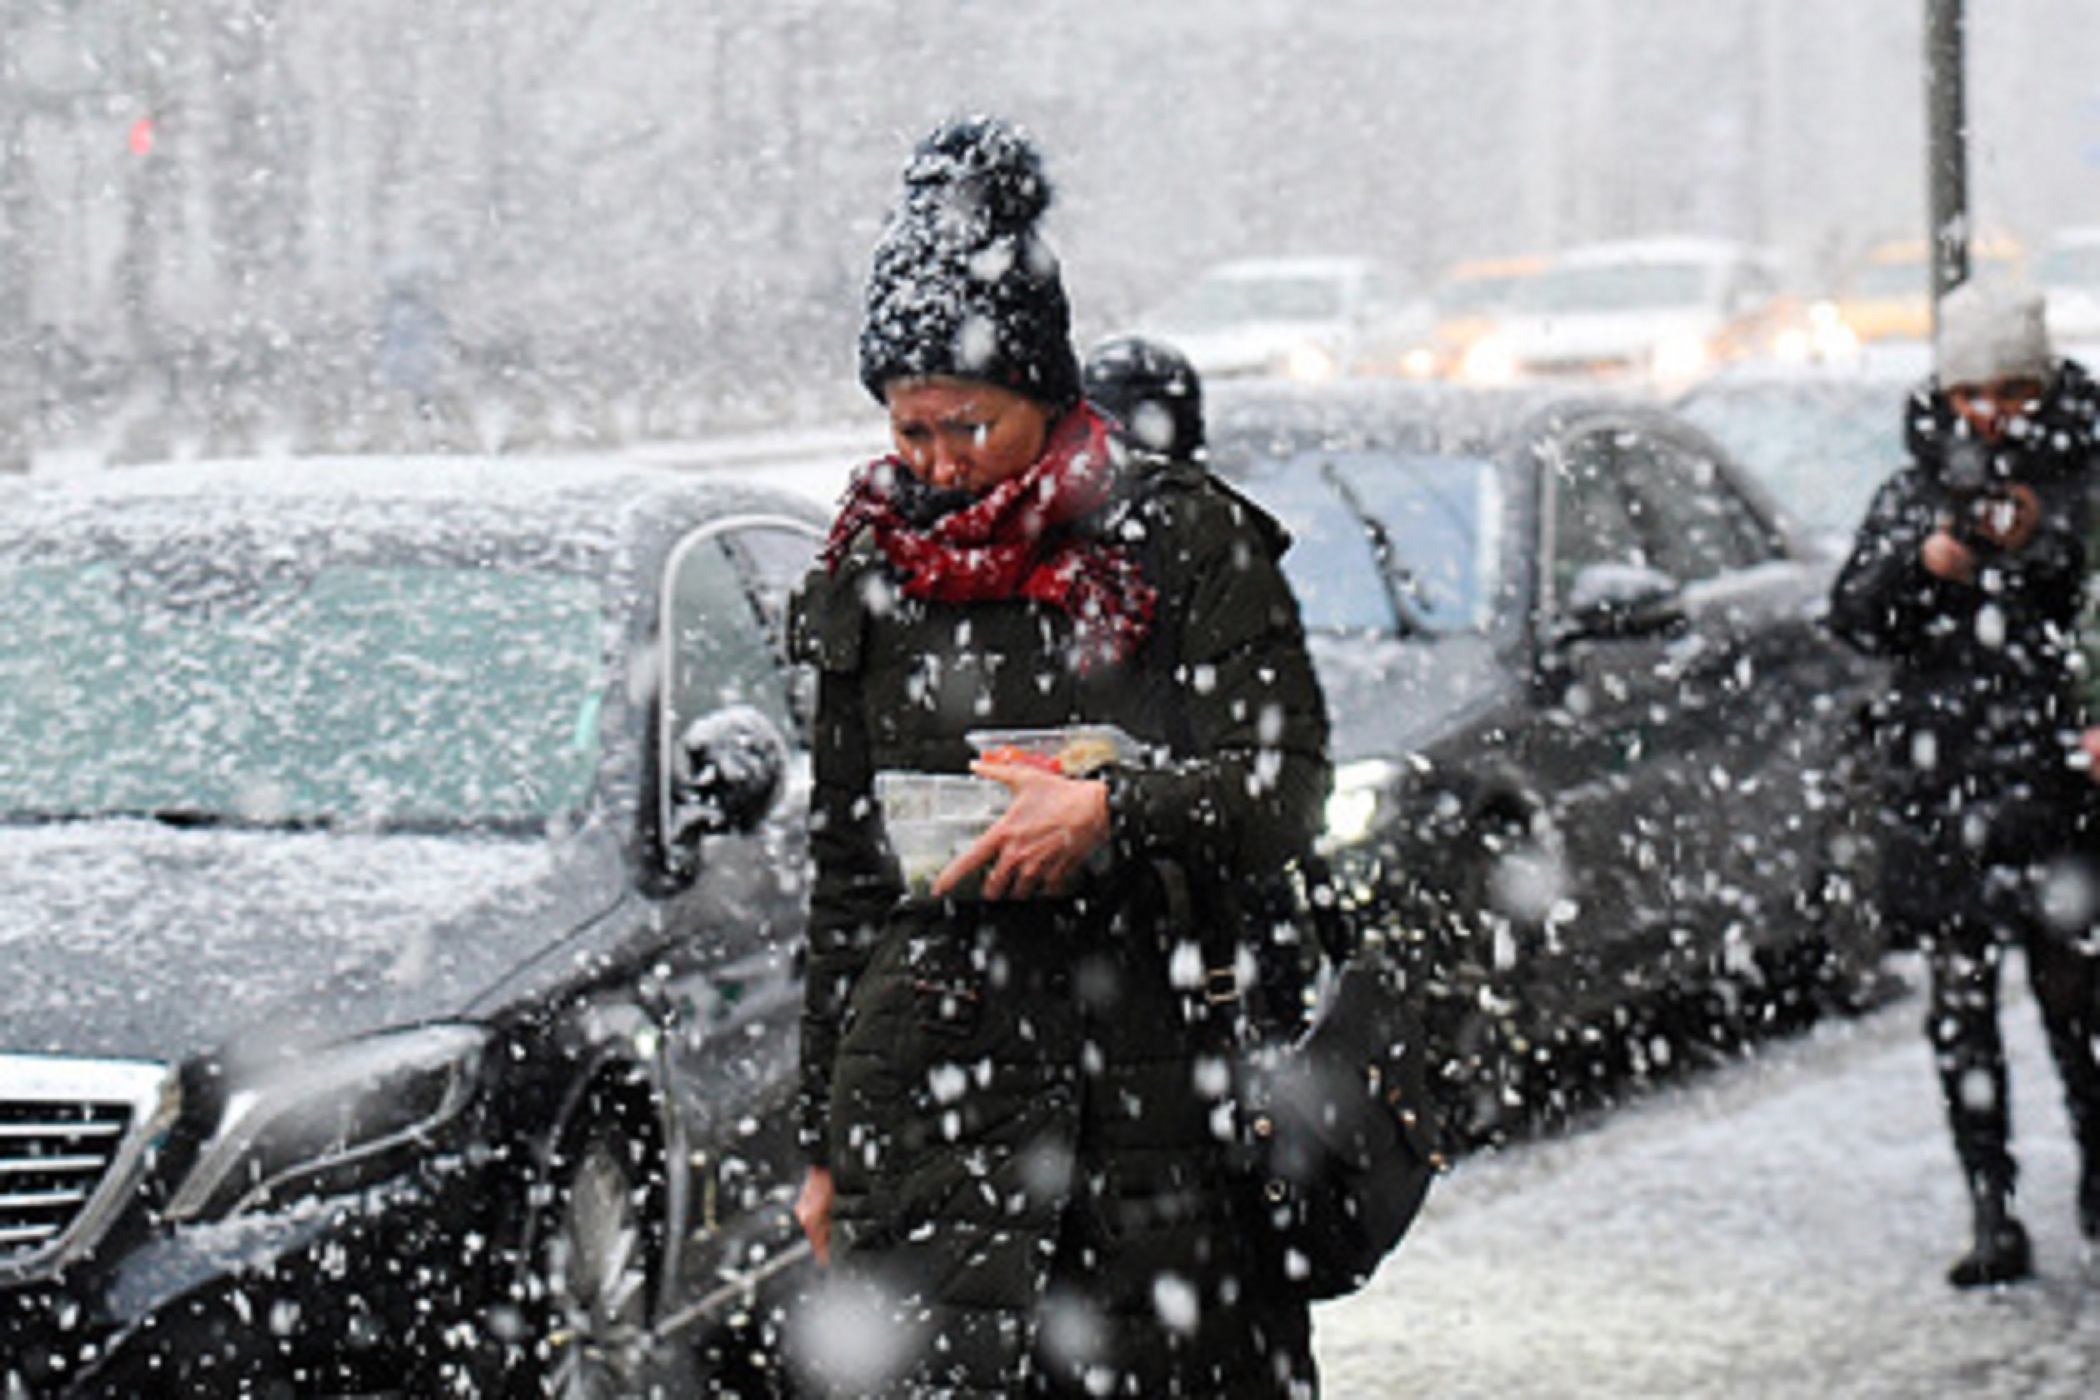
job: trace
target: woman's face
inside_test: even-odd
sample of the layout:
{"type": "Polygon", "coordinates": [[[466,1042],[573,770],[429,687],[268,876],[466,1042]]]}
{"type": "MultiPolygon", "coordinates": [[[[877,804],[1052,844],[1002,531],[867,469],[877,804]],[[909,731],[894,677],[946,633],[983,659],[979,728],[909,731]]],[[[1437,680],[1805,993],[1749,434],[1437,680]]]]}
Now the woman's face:
{"type": "Polygon", "coordinates": [[[1049,412],[1042,404],[1010,390],[970,381],[940,378],[894,382],[885,394],[896,452],[922,482],[939,490],[962,490],[977,496],[1026,469],[1041,456],[1049,428],[1049,412]]]}
{"type": "Polygon", "coordinates": [[[2025,418],[2031,421],[2038,412],[2046,387],[2040,379],[2032,376],[2016,376],[1983,382],[1954,384],[1947,389],[1947,397],[1952,407],[1984,441],[1994,443],[2006,435],[2015,419],[2025,418]]]}

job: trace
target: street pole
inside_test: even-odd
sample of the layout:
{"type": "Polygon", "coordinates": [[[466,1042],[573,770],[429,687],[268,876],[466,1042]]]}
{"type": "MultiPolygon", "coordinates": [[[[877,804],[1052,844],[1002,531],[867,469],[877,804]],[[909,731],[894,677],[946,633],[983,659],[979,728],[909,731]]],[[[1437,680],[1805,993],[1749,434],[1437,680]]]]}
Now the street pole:
{"type": "Polygon", "coordinates": [[[1933,314],[1936,344],[1940,299],[1969,275],[1969,235],[1963,71],[1964,25],[1962,0],[1926,0],[1925,56],[1928,144],[1928,174],[1933,314]]]}

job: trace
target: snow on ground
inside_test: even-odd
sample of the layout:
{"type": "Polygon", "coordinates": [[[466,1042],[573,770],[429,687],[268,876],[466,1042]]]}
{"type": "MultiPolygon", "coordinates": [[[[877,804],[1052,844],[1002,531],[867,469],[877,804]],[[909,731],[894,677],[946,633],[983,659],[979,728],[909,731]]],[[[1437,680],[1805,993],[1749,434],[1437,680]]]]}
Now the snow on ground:
{"type": "Polygon", "coordinates": [[[1580,1400],[1584,1397],[2037,1397],[2042,1400],[2100,1395],[2100,1261],[2077,1233],[2074,1197],[2078,1159],[2020,963],[2007,967],[2004,1023],[2009,1044],[2022,1212],[2035,1241],[2039,1278],[1995,1293],[1963,1294],[1946,1286],[1942,1272],[1966,1243],[1967,1211],[1922,1033],[1917,970],[1904,967],[1912,990],[1892,1005],[1659,1091],[1569,1134],[1463,1162],[1436,1186],[1409,1239],[1363,1292],[1316,1309],[1316,1337],[1327,1400],[1404,1397],[1580,1400]]]}

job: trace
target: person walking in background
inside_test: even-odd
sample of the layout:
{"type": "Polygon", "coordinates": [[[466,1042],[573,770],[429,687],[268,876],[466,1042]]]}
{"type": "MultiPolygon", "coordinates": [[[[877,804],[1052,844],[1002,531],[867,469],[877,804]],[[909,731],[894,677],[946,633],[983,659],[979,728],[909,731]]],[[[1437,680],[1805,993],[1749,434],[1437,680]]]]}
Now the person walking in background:
{"type": "Polygon", "coordinates": [[[1233,1167],[1226,1046],[1238,992],[1233,873],[1278,867],[1312,843],[1328,785],[1327,719],[1295,601],[1278,567],[1282,530],[1190,463],[1136,456],[1084,398],[1059,268],[1038,227],[1051,195],[1035,146],[1011,125],[974,117],[943,125],[916,148],[873,258],[859,348],[861,380],[888,413],[895,453],[855,473],[822,559],[797,596],[794,647],[817,670],[811,848],[815,866],[803,1035],[803,1143],[812,1163],[796,1212],[834,1286],[876,1302],[861,1356],[817,1356],[816,1370],[851,1395],[1308,1397],[1316,1394],[1308,1309],[1233,1167]],[[1011,791],[1003,814],[923,889],[908,884],[886,827],[879,774],[975,774],[1011,791]],[[1065,729],[1115,725],[1133,751],[1042,768],[999,751],[973,757],[972,731],[1065,729]]]}
{"type": "Polygon", "coordinates": [[[2053,355],[2037,297],[1998,284],[1966,283],[1941,302],[1937,375],[1913,393],[1906,411],[1910,462],[1879,489],[1833,588],[1830,622],[1842,636],[1891,663],[1889,689],[1874,715],[1884,819],[1881,900],[1894,940],[1915,939],[1926,951],[1930,982],[1927,1024],[1952,1135],[1973,1205],[1973,1244],[1948,1273],[1956,1288],[2009,1283],[2032,1273],[2032,1244],[2015,1210],[2007,1074],[1998,1016],[1999,972],[2006,940],[2021,946],[2083,1156],[2078,1219],[2087,1238],[2100,1236],[2100,1008],[2095,1008],[2093,962],[2073,930],[2046,917],[2048,876],[2075,841],[2084,780],[2073,761],[2081,720],[2074,651],[2086,557],[2084,539],[2099,394],[2081,366],[2053,355]]]}
{"type": "Polygon", "coordinates": [[[1118,335],[1099,342],[1087,355],[1081,378],[1086,400],[1116,423],[1131,447],[1137,451],[1174,461],[1201,462],[1208,453],[1200,376],[1182,352],[1164,341],[1135,335],[1118,335]]]}

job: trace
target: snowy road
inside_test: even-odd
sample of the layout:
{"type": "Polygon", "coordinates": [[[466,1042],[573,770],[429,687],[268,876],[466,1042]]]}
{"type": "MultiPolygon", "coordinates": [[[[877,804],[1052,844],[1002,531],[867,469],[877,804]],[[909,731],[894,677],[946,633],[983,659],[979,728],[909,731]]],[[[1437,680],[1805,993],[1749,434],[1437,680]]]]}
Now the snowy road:
{"type": "Polygon", "coordinates": [[[1922,1002],[1916,990],[1866,1019],[1833,1025],[1654,1094],[1581,1132],[1465,1163],[1438,1184],[1412,1236],[1365,1291],[1317,1310],[1317,1340],[1328,1400],[1470,1397],[1497,1400],[1657,1397],[2088,1397],[2100,1393],[2100,1261],[2078,1235],[2073,1198],[2078,1163],[2021,967],[2008,967],[2005,1026],[2011,1047],[2016,1143],[2023,1169],[2021,1210],[2036,1241],[2038,1280],[1990,1295],[1961,1295],[1943,1284],[1943,1270],[1966,1239],[1966,1208],[1919,1027],[1922,1002]]]}

